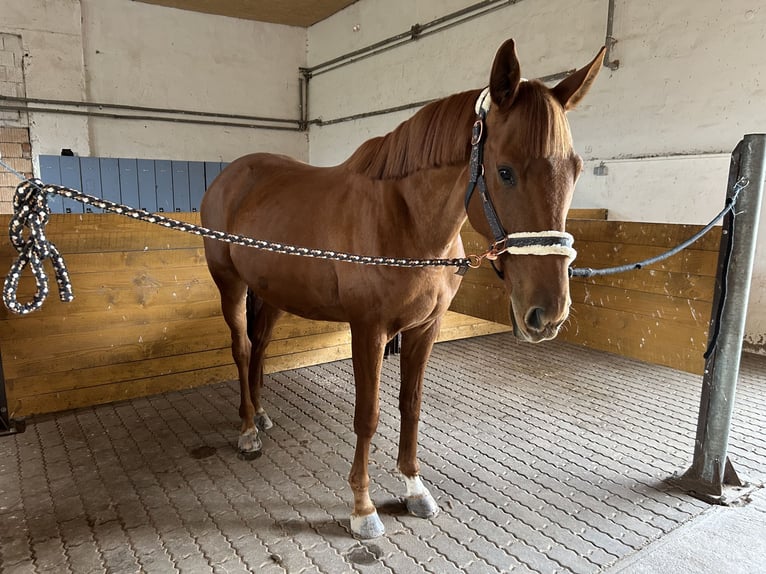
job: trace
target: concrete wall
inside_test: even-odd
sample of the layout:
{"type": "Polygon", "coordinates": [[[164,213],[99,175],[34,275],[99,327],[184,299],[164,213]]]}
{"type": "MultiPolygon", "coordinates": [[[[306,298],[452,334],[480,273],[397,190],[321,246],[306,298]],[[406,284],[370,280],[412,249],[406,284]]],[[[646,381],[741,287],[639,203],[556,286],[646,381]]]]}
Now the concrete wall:
{"type": "MultiPolygon", "coordinates": [[[[27,98],[99,102],[219,113],[288,118],[298,118],[298,67],[305,64],[306,29],[199,14],[124,0],[0,0],[0,32],[20,34],[26,55],[24,66],[27,98]]],[[[36,113],[30,116],[33,155],[59,153],[62,148],[70,148],[79,155],[194,160],[230,160],[253,151],[273,150],[306,159],[309,151],[305,134],[224,126],[207,126],[149,120],[125,120],[36,113]]]]}
{"type": "MultiPolygon", "coordinates": [[[[607,207],[613,219],[661,222],[704,223],[722,207],[731,151],[744,133],[766,132],[765,92],[766,6],[754,0],[685,0],[680,2],[616,0],[613,36],[618,40],[611,56],[621,61],[618,71],[604,69],[589,97],[570,116],[575,141],[587,164],[574,199],[574,207],[607,207]],[[595,176],[592,169],[603,161],[608,169],[608,176],[595,176]]],[[[441,96],[486,84],[493,53],[506,37],[515,37],[525,77],[542,76],[584,65],[604,42],[608,1],[598,0],[533,2],[525,0],[451,29],[311,79],[310,117],[325,120],[441,96]]],[[[347,51],[357,49],[474,3],[470,0],[438,2],[423,0],[362,0],[308,30],[310,67],[347,51]]],[[[403,112],[311,129],[310,161],[319,164],[334,164],[345,158],[366,138],[387,132],[414,112],[403,112]]],[[[746,335],[747,349],[766,353],[766,231],[760,233],[746,335]]]]}

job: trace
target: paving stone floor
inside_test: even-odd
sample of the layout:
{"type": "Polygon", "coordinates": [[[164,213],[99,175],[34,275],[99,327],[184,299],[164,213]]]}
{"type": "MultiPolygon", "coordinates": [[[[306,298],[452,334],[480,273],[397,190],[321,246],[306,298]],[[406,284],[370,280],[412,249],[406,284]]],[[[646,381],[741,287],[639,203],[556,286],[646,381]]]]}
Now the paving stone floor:
{"type": "MultiPolygon", "coordinates": [[[[371,492],[387,530],[385,537],[363,542],[350,536],[348,518],[352,496],[346,482],[353,451],[351,362],[343,361],[268,376],[264,400],[275,425],[264,437],[264,455],[250,462],[236,456],[238,391],[232,382],[30,419],[26,433],[0,440],[0,572],[11,574],[43,572],[270,573],[392,573],[597,572],[610,568],[705,513],[709,506],[672,489],[663,479],[690,463],[699,399],[700,377],[559,343],[520,345],[508,333],[436,345],[427,374],[420,439],[421,473],[443,511],[432,522],[410,517],[402,507],[403,483],[396,474],[398,358],[387,358],[383,370],[380,423],[371,454],[371,492]]],[[[729,452],[739,472],[758,484],[766,479],[766,357],[744,356],[729,452]]]]}

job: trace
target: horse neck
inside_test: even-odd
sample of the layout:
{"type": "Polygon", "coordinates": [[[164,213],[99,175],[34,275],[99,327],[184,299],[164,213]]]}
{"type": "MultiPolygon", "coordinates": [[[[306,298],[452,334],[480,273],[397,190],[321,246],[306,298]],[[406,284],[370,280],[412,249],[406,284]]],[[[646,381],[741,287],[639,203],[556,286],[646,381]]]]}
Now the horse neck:
{"type": "Polygon", "coordinates": [[[471,128],[475,119],[475,102],[481,90],[470,90],[430,103],[386,136],[371,139],[364,143],[341,167],[346,170],[383,183],[386,187],[391,186],[399,190],[403,202],[407,205],[411,224],[417,229],[418,241],[427,241],[430,249],[434,252],[453,244],[466,217],[463,206],[463,191],[467,182],[466,169],[470,153],[471,128]]]}
{"type": "Polygon", "coordinates": [[[442,256],[456,245],[458,235],[467,217],[464,206],[464,194],[468,176],[466,161],[465,165],[456,165],[422,170],[398,182],[397,188],[403,202],[407,205],[409,224],[408,234],[412,243],[428,251],[431,256],[442,256]]]}

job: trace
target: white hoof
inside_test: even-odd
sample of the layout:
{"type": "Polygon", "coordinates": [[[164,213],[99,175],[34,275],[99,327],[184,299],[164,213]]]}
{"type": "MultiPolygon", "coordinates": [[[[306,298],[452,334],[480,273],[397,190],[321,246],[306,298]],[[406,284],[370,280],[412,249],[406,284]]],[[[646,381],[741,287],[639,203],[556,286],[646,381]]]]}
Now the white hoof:
{"type": "Polygon", "coordinates": [[[256,426],[259,430],[265,431],[270,429],[273,427],[273,423],[270,418],[263,409],[255,414],[254,418],[254,422],[256,426]]]}
{"type": "Polygon", "coordinates": [[[431,518],[436,516],[439,512],[439,507],[429,492],[426,490],[425,494],[406,498],[406,503],[409,513],[420,518],[431,518]]]}
{"type": "Polygon", "coordinates": [[[262,448],[262,444],[260,439],[258,436],[258,430],[256,427],[252,427],[240,434],[238,441],[238,450],[244,455],[251,455],[260,452],[262,448]]]}
{"type": "Polygon", "coordinates": [[[358,537],[364,539],[371,539],[384,535],[385,529],[375,510],[372,514],[361,516],[351,515],[350,523],[352,532],[358,537]]]}
{"type": "Polygon", "coordinates": [[[423,484],[419,476],[411,477],[403,476],[407,487],[406,502],[408,512],[413,515],[420,518],[431,518],[436,516],[439,512],[439,507],[428,490],[423,484]]]}

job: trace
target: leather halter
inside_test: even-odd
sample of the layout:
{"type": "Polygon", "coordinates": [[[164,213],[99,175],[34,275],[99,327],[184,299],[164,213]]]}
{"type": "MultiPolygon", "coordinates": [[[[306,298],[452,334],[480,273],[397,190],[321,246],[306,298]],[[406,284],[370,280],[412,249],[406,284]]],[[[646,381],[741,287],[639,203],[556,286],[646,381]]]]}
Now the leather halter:
{"type": "Polygon", "coordinates": [[[471,151],[469,163],[469,179],[464,204],[467,212],[474,190],[478,188],[484,212],[494,239],[484,257],[490,260],[493,268],[499,277],[503,280],[503,272],[495,266],[494,260],[504,253],[519,255],[556,255],[569,257],[571,263],[575,258],[577,253],[573,246],[574,238],[567,232],[553,230],[534,232],[507,233],[501,222],[487,189],[483,159],[484,143],[486,139],[486,117],[491,104],[489,89],[485,88],[480,95],[476,103],[477,118],[472,128],[471,151]]]}

